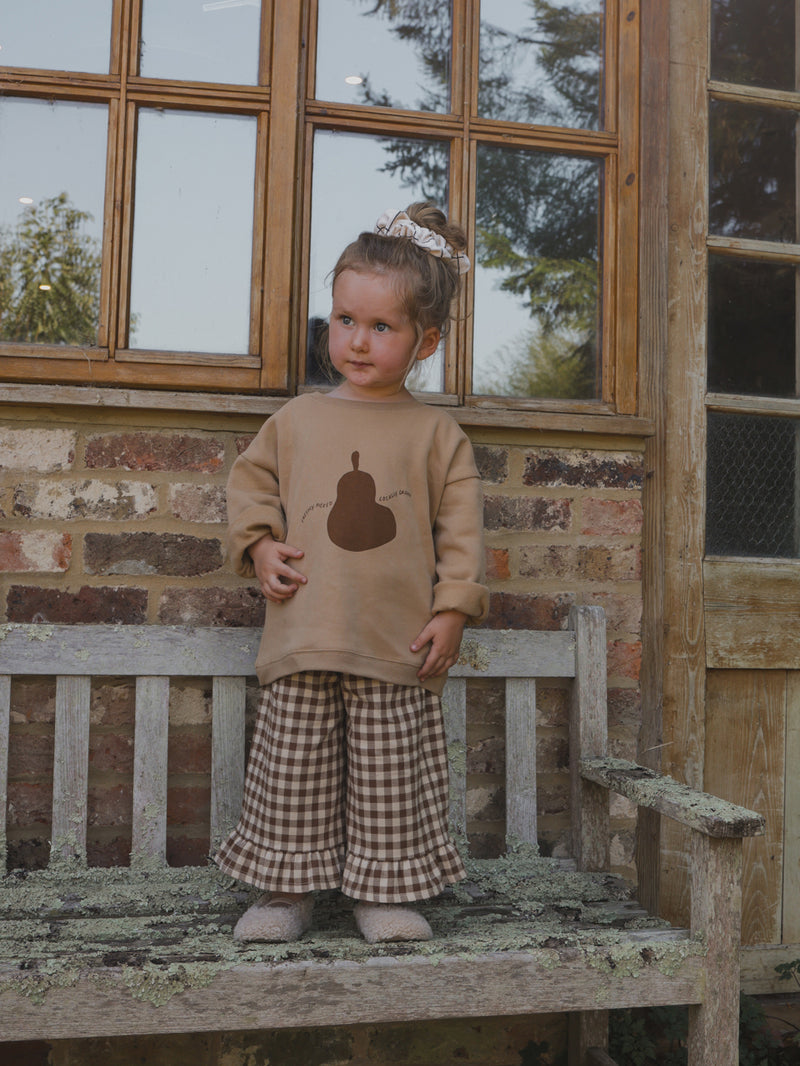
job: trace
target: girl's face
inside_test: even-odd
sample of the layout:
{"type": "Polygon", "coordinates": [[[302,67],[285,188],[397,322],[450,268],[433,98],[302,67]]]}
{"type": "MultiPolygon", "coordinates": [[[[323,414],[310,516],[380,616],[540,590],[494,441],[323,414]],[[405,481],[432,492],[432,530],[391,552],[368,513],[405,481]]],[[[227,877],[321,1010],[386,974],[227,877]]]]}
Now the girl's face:
{"type": "Polygon", "coordinates": [[[363,273],[348,269],[343,271],[334,283],[329,335],[329,350],[332,363],[345,380],[335,392],[345,398],[376,401],[390,400],[405,392],[405,380],[415,361],[427,358],[435,351],[439,341],[439,330],[433,327],[426,330],[418,347],[415,327],[402,307],[391,278],[385,274],[363,273]]]}

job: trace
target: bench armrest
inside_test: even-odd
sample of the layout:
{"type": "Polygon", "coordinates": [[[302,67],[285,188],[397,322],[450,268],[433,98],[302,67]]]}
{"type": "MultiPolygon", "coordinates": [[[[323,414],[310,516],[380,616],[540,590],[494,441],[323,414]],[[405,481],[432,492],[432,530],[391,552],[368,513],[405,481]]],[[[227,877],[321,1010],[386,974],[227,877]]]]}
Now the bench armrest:
{"type": "Polygon", "coordinates": [[[765,830],[765,818],[758,813],[680,783],[668,776],[626,760],[604,757],[581,759],[580,766],[581,777],[626,797],[639,806],[650,808],[691,828],[712,837],[739,837],[761,835],[765,830]]]}

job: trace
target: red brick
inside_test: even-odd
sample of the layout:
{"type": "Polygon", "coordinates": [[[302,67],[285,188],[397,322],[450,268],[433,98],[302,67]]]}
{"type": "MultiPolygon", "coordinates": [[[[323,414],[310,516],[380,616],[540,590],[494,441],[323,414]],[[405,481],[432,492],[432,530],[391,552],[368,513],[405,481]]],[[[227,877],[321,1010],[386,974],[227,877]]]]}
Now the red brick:
{"type": "Polygon", "coordinates": [[[557,630],[565,628],[570,608],[574,601],[574,595],[564,594],[554,596],[510,593],[493,593],[490,598],[490,609],[484,627],[494,629],[508,628],[517,629],[536,629],[557,630]]]}
{"type": "Polygon", "coordinates": [[[207,823],[210,817],[210,787],[186,786],[174,784],[168,788],[168,798],[167,819],[170,826],[183,825],[187,826],[207,823]]]}
{"type": "Polygon", "coordinates": [[[608,688],[608,721],[609,729],[619,731],[633,738],[637,737],[641,721],[641,694],[638,689],[608,688]]]}
{"type": "Polygon", "coordinates": [[[76,592],[29,586],[12,586],[9,590],[7,604],[7,617],[10,622],[31,623],[143,624],[147,621],[147,605],[148,595],[145,589],[122,587],[96,587],[84,586],[76,592]]]}
{"type": "Polygon", "coordinates": [[[197,576],[215,571],[223,566],[222,544],[216,538],[207,539],[168,533],[137,532],[116,534],[88,533],[85,538],[85,568],[89,574],[158,574],[176,576],[197,576]]]}
{"type": "Polygon", "coordinates": [[[553,499],[541,497],[520,497],[486,496],[484,506],[484,520],[486,529],[490,530],[566,532],[570,532],[572,521],[572,501],[568,499],[553,499]]]}
{"type": "Polygon", "coordinates": [[[183,730],[174,730],[170,732],[168,747],[168,768],[170,774],[209,774],[211,766],[211,737],[206,733],[200,733],[183,730]]]}
{"type": "Polygon", "coordinates": [[[224,462],[224,444],[217,439],[184,434],[130,433],[117,435],[95,436],[88,441],[86,452],[86,467],[91,468],[120,468],[143,471],[193,471],[212,473],[221,470],[224,462]]]}
{"type": "Polygon", "coordinates": [[[638,454],[580,451],[542,448],[533,450],[526,456],[522,481],[527,486],[563,486],[617,488],[641,488],[644,470],[643,457],[638,454]]]}
{"type": "Polygon", "coordinates": [[[584,500],[582,508],[582,532],[586,534],[603,535],[640,536],[642,528],[642,505],[640,499],[618,500],[609,500],[594,498],[584,500]]]}
{"type": "Polygon", "coordinates": [[[237,455],[241,455],[250,445],[254,441],[256,434],[251,434],[245,436],[236,438],[235,444],[237,455]]]}
{"type": "Polygon", "coordinates": [[[132,822],[133,799],[132,786],[126,783],[112,786],[100,785],[90,785],[88,792],[88,826],[130,826],[132,822]]]}
{"type": "Polygon", "coordinates": [[[135,716],[135,682],[132,680],[119,683],[95,683],[92,688],[90,715],[92,726],[113,727],[118,730],[127,729],[129,736],[133,728],[135,716]]]}
{"type": "Polygon", "coordinates": [[[509,580],[511,575],[510,572],[509,553],[507,549],[491,548],[486,548],[486,576],[487,580],[509,580]]]}
{"type": "Polygon", "coordinates": [[[93,734],[90,739],[89,764],[90,771],[123,774],[131,774],[133,770],[134,746],[134,737],[114,734],[93,734]]]}
{"type": "Polygon", "coordinates": [[[128,836],[116,836],[111,840],[95,840],[87,835],[86,853],[88,866],[105,868],[117,866],[128,866],[130,862],[130,855],[132,847],[132,838],[128,836]]]}
{"type": "Polygon", "coordinates": [[[12,690],[11,722],[32,723],[53,723],[55,718],[55,681],[21,679],[14,683],[12,690]]]}
{"type": "Polygon", "coordinates": [[[503,737],[488,737],[469,745],[467,751],[467,772],[471,774],[505,774],[505,746],[503,737]]]}
{"type": "Polygon", "coordinates": [[[10,768],[15,778],[30,775],[51,775],[53,766],[54,740],[52,735],[41,735],[28,732],[22,733],[12,729],[9,739],[8,755],[10,768]]]}
{"type": "Polygon", "coordinates": [[[640,675],[642,655],[642,642],[613,641],[609,646],[608,653],[608,677],[623,677],[638,680],[640,675]]]}
{"type": "Polygon", "coordinates": [[[586,604],[603,606],[606,616],[608,630],[632,634],[639,634],[641,630],[642,612],[642,601],[639,595],[630,595],[600,592],[586,594],[586,604]]]}
{"type": "Polygon", "coordinates": [[[208,588],[167,588],[160,599],[158,616],[160,624],[169,625],[239,626],[259,628],[263,626],[266,601],[260,590],[254,587],[244,588],[240,587],[231,589],[212,587],[208,588]]]}
{"type": "Polygon", "coordinates": [[[500,484],[507,480],[509,471],[509,456],[507,447],[475,444],[473,450],[477,467],[482,480],[487,483],[500,484]]]}
{"type": "Polygon", "coordinates": [[[50,783],[25,782],[10,780],[8,788],[8,823],[10,827],[25,827],[41,824],[49,825],[52,817],[52,787],[50,783]]]}
{"type": "Polygon", "coordinates": [[[39,572],[56,573],[68,570],[72,553],[72,539],[70,535],[49,531],[34,531],[30,532],[9,531],[0,533],[0,571],[9,572],[39,572]]]}
{"type": "Polygon", "coordinates": [[[610,546],[581,546],[576,547],[575,564],[576,578],[587,581],[626,581],[639,580],[641,576],[641,550],[639,546],[622,547],[610,546]]]}

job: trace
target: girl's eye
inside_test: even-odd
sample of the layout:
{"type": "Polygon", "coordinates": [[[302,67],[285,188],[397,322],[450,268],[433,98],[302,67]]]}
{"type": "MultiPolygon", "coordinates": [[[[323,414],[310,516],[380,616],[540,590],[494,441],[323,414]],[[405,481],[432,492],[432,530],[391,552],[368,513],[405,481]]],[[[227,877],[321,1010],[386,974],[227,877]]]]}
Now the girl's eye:
{"type": "Polygon", "coordinates": [[[382,333],[388,330],[388,325],[384,323],[377,323],[375,328],[377,332],[382,333]]]}
{"type": "Polygon", "coordinates": [[[349,325],[353,322],[349,315],[340,315],[340,320],[343,325],[349,325]]]}

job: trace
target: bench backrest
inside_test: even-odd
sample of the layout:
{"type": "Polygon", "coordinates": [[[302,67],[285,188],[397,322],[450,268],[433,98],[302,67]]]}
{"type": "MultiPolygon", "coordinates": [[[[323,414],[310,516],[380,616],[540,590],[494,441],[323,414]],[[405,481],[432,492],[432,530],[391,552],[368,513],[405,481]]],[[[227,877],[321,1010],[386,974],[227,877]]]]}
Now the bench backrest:
{"type": "MultiPolygon", "coordinates": [[[[247,679],[252,677],[260,629],[135,626],[8,624],[0,626],[0,872],[5,868],[8,791],[8,760],[12,677],[56,676],[51,863],[86,864],[90,706],[92,678],[127,677],[136,678],[131,867],[166,863],[168,710],[170,679],[190,677],[212,678],[211,843],[217,844],[238,820],[245,770],[245,700],[247,679]]],[[[443,701],[451,755],[451,816],[456,833],[466,832],[466,685],[469,678],[501,678],[505,680],[507,839],[536,844],[536,678],[573,678],[572,732],[582,729],[581,750],[589,755],[605,753],[605,620],[600,607],[577,607],[570,612],[570,629],[561,632],[467,630],[458,664],[450,673],[443,701]]]]}

